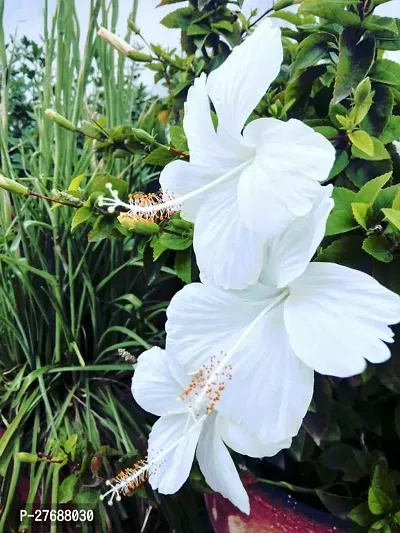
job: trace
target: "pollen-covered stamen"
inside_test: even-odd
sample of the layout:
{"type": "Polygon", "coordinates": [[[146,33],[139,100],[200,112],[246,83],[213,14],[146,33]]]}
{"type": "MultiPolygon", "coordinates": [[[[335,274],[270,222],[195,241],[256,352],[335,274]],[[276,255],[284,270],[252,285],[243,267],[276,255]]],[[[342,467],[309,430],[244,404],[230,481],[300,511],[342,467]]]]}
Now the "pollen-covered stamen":
{"type": "Polygon", "coordinates": [[[221,176],[211,181],[206,182],[203,186],[186,194],[179,197],[171,196],[166,190],[160,195],[144,195],[140,193],[131,195],[128,204],[119,199],[118,192],[112,189],[112,185],[107,183],[107,187],[110,191],[112,198],[101,196],[98,201],[97,205],[107,207],[109,212],[113,212],[118,208],[127,211],[130,215],[139,217],[140,219],[147,218],[152,220],[165,218],[169,218],[173,213],[180,212],[184,203],[209,191],[221,184],[238,177],[242,171],[251,164],[251,159],[230,170],[221,176]]]}
{"type": "Polygon", "coordinates": [[[221,351],[219,360],[213,355],[210,359],[209,364],[203,366],[193,378],[189,385],[178,399],[178,401],[187,402],[196,420],[203,414],[208,415],[214,411],[219,401],[228,381],[232,380],[232,366],[229,365],[219,368],[221,360],[224,358],[225,354],[221,351]]]}
{"type": "Polygon", "coordinates": [[[142,220],[153,222],[156,220],[160,221],[171,218],[173,214],[181,212],[181,203],[179,199],[175,199],[173,195],[166,191],[157,194],[153,193],[148,194],[142,193],[136,193],[129,195],[128,203],[122,201],[119,197],[118,191],[114,190],[111,183],[107,183],[106,186],[110,191],[111,197],[100,196],[97,203],[101,207],[107,207],[108,212],[113,213],[118,209],[119,211],[124,210],[127,215],[137,221],[142,220]]]}
{"type": "Polygon", "coordinates": [[[119,502],[121,499],[121,495],[126,496],[142,485],[148,478],[150,472],[150,466],[144,459],[135,464],[133,468],[128,468],[110,480],[106,480],[106,485],[111,488],[99,498],[102,500],[109,498],[108,505],[113,505],[114,499],[119,502]]]}
{"type": "Polygon", "coordinates": [[[130,195],[129,200],[131,207],[129,214],[130,216],[137,217],[137,219],[154,222],[156,220],[160,221],[171,218],[174,214],[180,212],[182,206],[180,201],[178,200],[171,194],[166,191],[159,194],[152,193],[148,194],[141,193],[137,193],[130,195]]]}

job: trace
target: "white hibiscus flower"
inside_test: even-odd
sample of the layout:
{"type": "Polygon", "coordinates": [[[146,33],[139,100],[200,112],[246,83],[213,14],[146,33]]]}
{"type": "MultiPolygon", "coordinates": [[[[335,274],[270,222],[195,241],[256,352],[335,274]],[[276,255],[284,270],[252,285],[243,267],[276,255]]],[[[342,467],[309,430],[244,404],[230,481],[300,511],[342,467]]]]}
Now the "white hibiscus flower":
{"type": "Polygon", "coordinates": [[[326,179],[334,162],[335,152],[329,141],[298,120],[280,121],[273,118],[263,118],[255,120],[243,128],[251,113],[260,101],[279,72],[283,54],[280,31],[267,19],[239,46],[235,48],[223,65],[209,75],[198,78],[189,92],[185,108],[184,127],[190,150],[190,162],[175,161],[166,166],[160,177],[161,188],[169,193],[162,204],[155,200],[155,205],[144,205],[143,199],[133,199],[130,204],[123,204],[116,195],[113,199],[103,198],[103,205],[127,207],[132,215],[150,216],[158,212],[169,213],[175,209],[182,209],[182,217],[195,223],[194,247],[199,267],[204,277],[225,288],[242,289],[257,281],[262,269],[264,245],[267,239],[280,234],[295,218],[308,213],[320,191],[320,182],[326,179]],[[210,111],[210,99],[218,116],[218,127],[215,131],[210,111]]]}
{"type": "Polygon", "coordinates": [[[207,482],[212,489],[227,498],[243,512],[249,514],[250,510],[249,499],[240,479],[226,445],[238,452],[254,457],[272,456],[291,445],[291,439],[287,439],[283,442],[269,445],[261,444],[258,439],[244,431],[243,427],[231,424],[228,419],[217,414],[216,407],[230,378],[230,366],[226,366],[217,371],[218,361],[214,358],[193,377],[185,374],[180,364],[166,354],[165,350],[155,347],[141,354],[132,381],[132,392],[135,399],[143,409],[161,417],[153,426],[149,439],[148,460],[138,464],[137,468],[129,470],[126,475],[116,477],[105,497],[120,499],[120,493],[126,493],[137,486],[148,477],[152,488],[164,494],[172,494],[179,490],[188,477],[196,453],[199,466],[207,482]]]}
{"type": "Polygon", "coordinates": [[[228,384],[217,410],[235,423],[239,423],[265,443],[277,442],[297,433],[310,402],[313,390],[313,372],[340,377],[349,377],[360,373],[366,368],[366,360],[376,363],[386,361],[391,355],[386,343],[393,342],[393,333],[388,325],[400,322],[400,297],[382,286],[367,274],[336,264],[309,262],[324,234],[326,219],[333,205],[330,187],[326,187],[322,201],[316,203],[311,213],[294,221],[279,238],[274,239],[267,245],[265,267],[257,284],[243,291],[225,290],[208,281],[188,285],[173,298],[168,309],[167,334],[167,349],[175,354],[188,373],[193,373],[209,360],[209,355],[217,349],[226,352],[222,364],[233,364],[233,380],[228,384]]]}

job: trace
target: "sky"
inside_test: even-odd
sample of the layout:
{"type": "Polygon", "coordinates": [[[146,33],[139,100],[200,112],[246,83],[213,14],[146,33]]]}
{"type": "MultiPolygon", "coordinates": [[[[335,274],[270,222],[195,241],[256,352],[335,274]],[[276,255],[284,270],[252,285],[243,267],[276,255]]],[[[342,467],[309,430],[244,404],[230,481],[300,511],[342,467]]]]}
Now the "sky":
{"type": "MultiPolygon", "coordinates": [[[[7,36],[16,32],[20,36],[26,35],[27,37],[35,40],[39,38],[42,33],[44,0],[5,0],[5,9],[4,18],[5,32],[7,36]]],[[[156,8],[161,0],[139,0],[139,6],[137,22],[147,40],[152,43],[172,47],[179,47],[180,30],[171,30],[158,23],[168,12],[178,8],[177,4],[156,8]]],[[[126,34],[126,22],[132,9],[133,0],[119,0],[119,20],[116,32],[122,37],[126,34]]],[[[90,0],[76,0],[78,14],[82,28],[82,44],[84,39],[89,17],[90,0]]],[[[273,0],[245,0],[243,10],[248,16],[252,9],[258,8],[261,13],[271,6],[273,0]]],[[[153,86],[153,73],[144,68],[143,81],[148,87],[153,86]]],[[[54,12],[57,0],[49,0],[50,13],[54,12]]]]}
{"type": "MultiPolygon", "coordinates": [[[[24,34],[31,38],[36,38],[40,35],[43,25],[43,14],[44,0],[5,0],[5,26],[7,34],[14,33],[17,28],[19,36],[24,34]]],[[[149,40],[171,45],[177,44],[179,40],[179,34],[160,25],[159,21],[168,12],[178,8],[178,4],[156,8],[161,0],[139,0],[139,9],[137,21],[143,32],[149,40]]],[[[132,8],[133,0],[120,0],[120,13],[118,31],[123,35],[126,29],[126,21],[132,8]]],[[[76,2],[79,17],[83,25],[87,25],[89,12],[90,0],[80,0],[76,2]]],[[[253,8],[266,9],[271,5],[272,0],[245,0],[244,11],[248,14],[253,8]]],[[[50,11],[54,12],[56,0],[49,0],[50,11]]]]}

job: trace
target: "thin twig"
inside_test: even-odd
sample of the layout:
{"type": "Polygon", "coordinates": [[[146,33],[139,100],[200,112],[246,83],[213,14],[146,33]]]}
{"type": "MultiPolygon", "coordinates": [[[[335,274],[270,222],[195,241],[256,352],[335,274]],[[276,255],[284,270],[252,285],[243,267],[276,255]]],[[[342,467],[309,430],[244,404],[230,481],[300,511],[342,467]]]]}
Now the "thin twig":
{"type": "Polygon", "coordinates": [[[71,203],[68,203],[57,200],[47,196],[41,195],[37,193],[31,192],[29,192],[29,196],[37,197],[38,198],[54,203],[61,205],[62,205],[75,208],[79,208],[79,206],[77,206],[71,203]]]}
{"type": "Polygon", "coordinates": [[[252,23],[249,25],[247,30],[249,30],[252,28],[266,16],[270,13],[274,11],[274,7],[272,7],[267,10],[261,15],[252,23]]]}

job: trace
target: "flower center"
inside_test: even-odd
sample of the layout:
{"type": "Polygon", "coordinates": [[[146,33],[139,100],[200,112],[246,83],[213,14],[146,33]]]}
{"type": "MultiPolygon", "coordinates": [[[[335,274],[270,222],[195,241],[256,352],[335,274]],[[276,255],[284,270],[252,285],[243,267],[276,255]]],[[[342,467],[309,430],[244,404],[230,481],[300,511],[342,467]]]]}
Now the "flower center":
{"type": "Polygon", "coordinates": [[[225,389],[227,382],[232,379],[232,365],[221,366],[221,361],[226,355],[221,351],[219,360],[213,355],[210,360],[209,364],[202,367],[197,374],[194,375],[191,382],[178,399],[178,401],[182,401],[186,403],[193,414],[196,420],[205,415],[207,416],[215,410],[216,404],[221,400],[221,395],[225,389]]]}
{"type": "Polygon", "coordinates": [[[172,214],[180,211],[183,203],[205,193],[221,184],[231,179],[251,164],[252,160],[248,160],[219,177],[203,186],[185,195],[179,197],[175,197],[166,191],[159,195],[152,194],[148,195],[142,194],[134,194],[130,196],[129,203],[123,201],[119,199],[118,191],[114,190],[110,182],[106,186],[110,190],[111,198],[100,196],[97,204],[101,207],[107,207],[109,212],[112,213],[117,209],[127,212],[131,216],[152,221],[156,219],[169,218],[172,214]]]}

